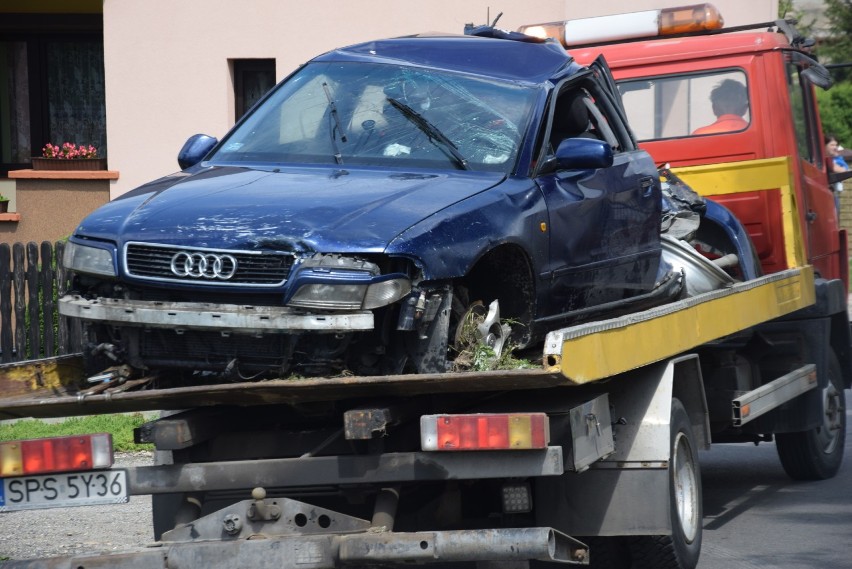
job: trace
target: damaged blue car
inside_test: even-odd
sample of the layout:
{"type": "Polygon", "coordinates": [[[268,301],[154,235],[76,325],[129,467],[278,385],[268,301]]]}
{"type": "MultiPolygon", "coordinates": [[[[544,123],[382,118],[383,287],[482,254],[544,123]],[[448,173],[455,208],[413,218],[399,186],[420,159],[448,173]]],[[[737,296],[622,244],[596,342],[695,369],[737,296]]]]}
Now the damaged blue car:
{"type": "Polygon", "coordinates": [[[482,340],[493,346],[531,347],[551,329],[660,304],[680,294],[681,284],[661,261],[661,184],[655,163],[636,144],[605,66],[581,67],[556,43],[470,36],[430,35],[381,40],[335,50],[311,60],[277,85],[221,141],[199,134],[189,139],[178,157],[182,170],[129,192],[92,213],[79,225],[67,244],[63,264],[73,275],[72,287],[60,300],[60,313],[83,320],[88,339],[87,358],[102,365],[121,363],[141,370],[182,369],[236,378],[357,374],[431,373],[453,370],[464,323],[476,316],[482,340]]]}

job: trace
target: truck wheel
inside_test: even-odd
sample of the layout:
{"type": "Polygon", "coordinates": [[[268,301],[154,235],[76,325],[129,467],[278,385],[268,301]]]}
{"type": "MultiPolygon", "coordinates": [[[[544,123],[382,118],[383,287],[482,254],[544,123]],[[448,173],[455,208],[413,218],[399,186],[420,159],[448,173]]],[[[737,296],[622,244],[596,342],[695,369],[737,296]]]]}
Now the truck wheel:
{"type": "Polygon", "coordinates": [[[702,491],[699,465],[691,423],[684,407],[678,399],[672,399],[670,430],[671,434],[671,451],[669,465],[669,479],[672,534],[668,536],[643,536],[628,538],[634,569],[694,569],[697,565],[701,549],[702,535],[702,491]]]}
{"type": "Polygon", "coordinates": [[[834,353],[829,352],[829,383],[822,391],[822,401],[823,405],[822,424],[810,430],[791,433],[781,433],[776,435],[776,448],[784,470],[793,480],[822,480],[834,477],[839,469],[843,460],[846,431],[845,395],[842,383],[840,365],[834,353]]]}

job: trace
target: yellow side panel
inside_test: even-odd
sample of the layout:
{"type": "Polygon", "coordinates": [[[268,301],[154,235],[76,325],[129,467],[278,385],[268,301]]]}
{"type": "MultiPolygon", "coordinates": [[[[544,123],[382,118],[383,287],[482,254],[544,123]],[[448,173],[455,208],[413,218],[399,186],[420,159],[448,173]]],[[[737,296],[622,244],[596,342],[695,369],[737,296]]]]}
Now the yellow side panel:
{"type": "Polygon", "coordinates": [[[810,265],[745,283],[739,283],[730,289],[715,291],[655,309],[607,321],[567,329],[563,335],[562,355],[559,364],[561,373],[574,383],[580,384],[602,379],[680,354],[703,344],[732,334],[811,305],[815,302],[813,270],[810,265]]]}
{"type": "Polygon", "coordinates": [[[791,268],[800,267],[806,264],[806,258],[803,239],[792,178],[792,169],[788,157],[776,158],[677,168],[672,169],[680,178],[701,195],[706,196],[727,195],[746,192],[780,189],[781,193],[782,209],[779,213],[783,222],[784,243],[787,266],[791,268]]]}
{"type": "Polygon", "coordinates": [[[63,393],[67,387],[77,387],[84,375],[82,357],[74,355],[39,360],[34,360],[0,366],[0,393],[5,397],[43,393],[63,393]]]}

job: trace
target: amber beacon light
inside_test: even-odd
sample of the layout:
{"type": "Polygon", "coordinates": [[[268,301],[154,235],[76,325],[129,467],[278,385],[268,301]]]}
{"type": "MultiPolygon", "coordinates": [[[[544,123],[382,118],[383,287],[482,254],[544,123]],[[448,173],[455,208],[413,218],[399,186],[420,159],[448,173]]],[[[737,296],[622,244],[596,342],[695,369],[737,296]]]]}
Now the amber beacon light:
{"type": "Polygon", "coordinates": [[[724,20],[718,9],[711,2],[693,5],[562,21],[522,26],[519,31],[531,36],[557,39],[564,47],[642,38],[649,38],[720,29],[724,26],[724,20]]]}

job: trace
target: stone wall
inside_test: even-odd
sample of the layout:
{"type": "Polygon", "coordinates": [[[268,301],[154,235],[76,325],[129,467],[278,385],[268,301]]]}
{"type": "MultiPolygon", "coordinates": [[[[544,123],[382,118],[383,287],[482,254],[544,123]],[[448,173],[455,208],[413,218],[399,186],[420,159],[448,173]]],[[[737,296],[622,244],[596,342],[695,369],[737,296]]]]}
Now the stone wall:
{"type": "Polygon", "coordinates": [[[844,191],[840,193],[840,227],[847,230],[848,234],[852,235],[852,180],[847,180],[844,184],[844,191]]]}

